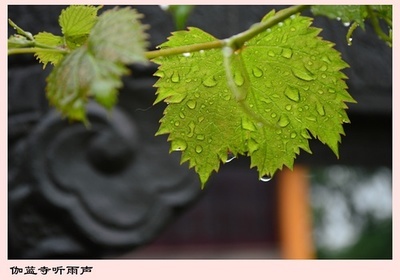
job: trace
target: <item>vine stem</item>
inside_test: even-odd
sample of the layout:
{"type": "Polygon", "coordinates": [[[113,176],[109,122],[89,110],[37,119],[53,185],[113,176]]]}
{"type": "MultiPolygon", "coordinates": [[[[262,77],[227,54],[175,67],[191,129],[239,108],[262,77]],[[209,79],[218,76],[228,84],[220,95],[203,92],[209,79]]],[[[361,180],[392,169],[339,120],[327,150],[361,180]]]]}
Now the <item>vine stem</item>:
{"type": "MultiPolygon", "coordinates": [[[[371,7],[372,6],[366,5],[367,11],[371,19],[371,22],[374,30],[379,37],[384,41],[391,46],[392,45],[392,41],[391,37],[384,33],[381,28],[379,24],[379,21],[375,13],[371,7]]],[[[390,24],[388,23],[391,27],[391,21],[390,24]]]]}
{"type": "Polygon", "coordinates": [[[70,53],[66,50],[65,50],[54,48],[35,47],[31,47],[29,48],[17,48],[9,49],[8,51],[8,55],[20,54],[35,53],[41,51],[52,52],[64,54],[70,53]]]}
{"type": "Polygon", "coordinates": [[[241,33],[235,35],[229,38],[210,42],[196,44],[151,51],[146,52],[146,56],[149,60],[157,57],[164,56],[173,55],[210,49],[221,48],[225,46],[228,46],[234,50],[241,48],[245,42],[249,40],[265,30],[292,16],[290,15],[296,14],[308,8],[308,5],[300,5],[298,6],[292,6],[288,8],[282,10],[278,12],[273,16],[264,22],[262,22],[241,33]]]}
{"type": "MultiPolygon", "coordinates": [[[[151,51],[147,51],[145,55],[147,59],[151,59],[162,56],[166,56],[211,49],[222,48],[227,46],[235,50],[241,48],[244,43],[257,35],[267,29],[290,17],[292,15],[300,12],[309,7],[308,5],[301,5],[297,6],[292,6],[278,12],[273,16],[264,22],[255,25],[249,29],[241,33],[232,36],[232,37],[225,39],[202,43],[184,46],[175,47],[151,51]]],[[[8,55],[28,53],[33,53],[42,50],[67,54],[68,51],[62,49],[38,45],[33,39],[32,35],[19,27],[9,19],[9,23],[16,29],[18,33],[33,41],[35,47],[27,48],[13,48],[8,50],[8,55]]]]}

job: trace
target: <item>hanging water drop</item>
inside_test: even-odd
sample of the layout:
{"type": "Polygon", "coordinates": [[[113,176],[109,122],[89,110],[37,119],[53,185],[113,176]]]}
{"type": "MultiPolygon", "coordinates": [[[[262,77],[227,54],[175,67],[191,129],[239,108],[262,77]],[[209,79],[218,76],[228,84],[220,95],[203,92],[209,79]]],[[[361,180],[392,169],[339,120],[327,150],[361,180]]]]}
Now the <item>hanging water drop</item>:
{"type": "Polygon", "coordinates": [[[273,178],[265,175],[259,178],[259,180],[263,182],[267,182],[271,180],[273,178]]]}
{"type": "Polygon", "coordinates": [[[226,159],[225,163],[228,163],[235,159],[236,157],[232,152],[228,151],[227,155],[227,159],[226,159]]]}
{"type": "Polygon", "coordinates": [[[191,53],[189,52],[183,53],[183,56],[186,57],[190,57],[191,55],[191,53]]]}
{"type": "Polygon", "coordinates": [[[350,38],[348,38],[347,42],[349,47],[350,46],[352,45],[352,40],[353,40],[350,36],[350,38]]]}
{"type": "Polygon", "coordinates": [[[350,22],[343,22],[343,24],[345,27],[349,27],[350,26],[350,22]]]}

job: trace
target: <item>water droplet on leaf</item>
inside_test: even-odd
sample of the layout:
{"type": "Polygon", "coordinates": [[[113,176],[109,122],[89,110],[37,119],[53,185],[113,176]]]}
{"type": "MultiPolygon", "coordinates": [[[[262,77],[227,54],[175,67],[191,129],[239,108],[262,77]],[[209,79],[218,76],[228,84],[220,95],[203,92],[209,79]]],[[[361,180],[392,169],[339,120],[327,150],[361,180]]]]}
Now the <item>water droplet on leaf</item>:
{"type": "Polygon", "coordinates": [[[296,138],[297,134],[296,132],[292,132],[290,136],[292,139],[296,138]]]}
{"type": "Polygon", "coordinates": [[[268,51],[267,55],[268,53],[268,56],[273,57],[275,57],[275,53],[272,51],[268,51]]]}
{"type": "Polygon", "coordinates": [[[195,108],[197,104],[195,100],[189,100],[186,104],[188,108],[192,109],[196,109],[195,108]]]}
{"type": "Polygon", "coordinates": [[[262,77],[263,73],[263,72],[260,68],[256,67],[255,66],[252,70],[253,75],[258,78],[261,77],[262,77]]]}
{"type": "Polygon", "coordinates": [[[234,81],[237,86],[242,86],[244,83],[244,79],[243,75],[239,72],[241,71],[236,71],[234,75],[234,81]]]}
{"type": "Polygon", "coordinates": [[[198,145],[197,145],[195,149],[196,153],[201,153],[203,150],[202,146],[198,145]]]}
{"type": "Polygon", "coordinates": [[[311,138],[308,132],[306,131],[308,130],[304,130],[302,131],[301,132],[301,136],[306,139],[310,139],[311,138]]]}
{"type": "Polygon", "coordinates": [[[174,151],[182,151],[186,149],[187,148],[187,144],[184,140],[180,139],[175,139],[177,140],[173,140],[171,144],[171,149],[174,151]]]}
{"type": "Polygon", "coordinates": [[[247,145],[248,145],[248,149],[250,153],[252,153],[257,150],[259,149],[259,145],[258,142],[257,142],[253,139],[249,139],[247,145]]]}
{"type": "Polygon", "coordinates": [[[300,96],[299,91],[298,89],[290,86],[289,85],[286,89],[284,95],[285,93],[286,97],[293,101],[298,102],[300,100],[300,96]]]}
{"type": "Polygon", "coordinates": [[[196,137],[197,140],[203,141],[205,138],[206,137],[202,134],[198,134],[196,137]]]}
{"type": "Polygon", "coordinates": [[[288,117],[286,115],[282,115],[279,119],[278,121],[278,125],[283,128],[283,127],[287,127],[285,126],[289,125],[290,121],[288,117]]]}
{"type": "Polygon", "coordinates": [[[292,71],[293,75],[302,80],[306,81],[310,81],[315,80],[315,76],[307,70],[306,69],[292,68],[292,71]]]}
{"type": "Polygon", "coordinates": [[[210,76],[208,77],[204,80],[203,81],[203,85],[207,87],[213,87],[217,85],[217,81],[216,81],[214,76],[210,76]]]}
{"type": "Polygon", "coordinates": [[[194,135],[194,131],[195,125],[193,121],[192,120],[189,124],[189,132],[187,136],[190,137],[192,137],[194,135]]]}
{"type": "Polygon", "coordinates": [[[319,103],[317,103],[316,108],[317,111],[319,115],[324,116],[325,114],[325,110],[323,105],[319,103]]]}
{"type": "Polygon", "coordinates": [[[293,53],[292,49],[288,48],[283,48],[282,51],[281,56],[285,58],[290,59],[292,57],[293,53]]]}
{"type": "Polygon", "coordinates": [[[180,81],[180,77],[178,73],[177,72],[173,72],[172,76],[171,77],[171,81],[175,83],[178,83],[180,81]]]}
{"type": "Polygon", "coordinates": [[[322,65],[319,69],[321,71],[326,71],[327,70],[327,66],[326,65],[322,65]]]}
{"type": "Polygon", "coordinates": [[[242,128],[250,131],[256,131],[256,129],[254,125],[251,121],[246,118],[242,118],[242,128]]]}

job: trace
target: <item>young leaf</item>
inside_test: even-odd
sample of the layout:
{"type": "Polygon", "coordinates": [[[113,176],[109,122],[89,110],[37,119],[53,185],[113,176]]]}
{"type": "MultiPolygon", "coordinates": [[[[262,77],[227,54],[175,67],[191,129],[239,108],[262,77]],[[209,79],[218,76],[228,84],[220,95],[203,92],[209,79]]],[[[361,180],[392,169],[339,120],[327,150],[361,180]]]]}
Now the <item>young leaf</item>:
{"type": "Polygon", "coordinates": [[[66,56],[53,70],[49,76],[46,90],[49,101],[70,119],[81,120],[86,121],[85,106],[90,97],[94,97],[98,103],[109,109],[113,107],[117,100],[117,91],[122,85],[121,76],[129,73],[129,70],[123,65],[127,63],[142,62],[146,60],[144,53],[145,37],[141,26],[138,20],[139,16],[136,12],[128,8],[123,9],[114,9],[106,12],[101,15],[89,35],[88,39],[88,43],[76,49],[66,56]],[[116,38],[115,34],[119,34],[120,38],[116,38]]]}
{"type": "MultiPolygon", "coordinates": [[[[44,45],[51,47],[58,47],[62,48],[64,42],[62,37],[61,36],[57,36],[47,32],[40,32],[34,36],[35,41],[39,44],[44,45]]],[[[35,57],[42,63],[43,63],[43,68],[45,68],[48,62],[54,65],[58,64],[63,58],[65,54],[59,53],[58,53],[43,49],[44,50],[38,51],[35,53],[35,57]]]]}
{"type": "MultiPolygon", "coordinates": [[[[226,162],[228,153],[247,155],[251,157],[251,166],[257,168],[260,178],[266,175],[271,176],[284,165],[292,167],[294,159],[301,149],[310,152],[308,141],[311,135],[327,145],[338,155],[338,143],[344,133],[342,123],[349,121],[345,111],[346,107],[345,102],[355,102],[346,90],[345,75],[339,71],[348,66],[340,57],[339,53],[332,48],[333,44],[317,37],[321,30],[309,27],[312,19],[296,15],[261,33],[247,42],[241,49],[234,52],[228,50],[209,50],[153,59],[160,66],[155,75],[160,78],[155,85],[158,89],[156,103],[162,100],[168,103],[157,134],[169,134],[168,139],[171,143],[171,151],[182,150],[182,162],[189,161],[190,167],[194,167],[204,185],[212,172],[218,170],[221,162],[226,162]]],[[[196,28],[189,28],[189,30],[176,32],[160,48],[167,48],[216,40],[214,37],[196,28]]],[[[273,16],[275,12],[271,12],[263,20],[273,16]]]]}
{"type": "Polygon", "coordinates": [[[90,50],[96,57],[112,61],[118,61],[124,63],[144,62],[147,61],[144,53],[147,47],[147,36],[144,31],[146,27],[142,25],[139,20],[143,16],[128,7],[121,9],[115,9],[104,12],[101,16],[91,32],[88,42],[90,50]]]}
{"type": "Polygon", "coordinates": [[[79,47],[82,43],[86,41],[87,37],[97,20],[97,13],[101,6],[97,7],[92,6],[76,5],[72,5],[62,11],[59,19],[59,23],[61,27],[62,32],[66,39],[68,46],[72,49],[79,47]]]}
{"type": "Polygon", "coordinates": [[[123,85],[120,78],[123,74],[127,74],[128,70],[123,65],[96,59],[88,50],[86,46],[82,46],[66,56],[64,60],[56,67],[53,70],[48,77],[46,90],[49,101],[65,115],[72,119],[86,121],[85,106],[90,97],[95,96],[98,101],[104,106],[108,108],[112,107],[115,103],[116,99],[114,95],[116,94],[116,89],[123,85]]]}
{"type": "Polygon", "coordinates": [[[344,24],[348,25],[352,22],[356,22],[361,28],[365,28],[364,20],[368,15],[365,5],[316,5],[311,7],[311,9],[314,15],[321,15],[326,16],[332,19],[336,19],[341,20],[344,24]]]}

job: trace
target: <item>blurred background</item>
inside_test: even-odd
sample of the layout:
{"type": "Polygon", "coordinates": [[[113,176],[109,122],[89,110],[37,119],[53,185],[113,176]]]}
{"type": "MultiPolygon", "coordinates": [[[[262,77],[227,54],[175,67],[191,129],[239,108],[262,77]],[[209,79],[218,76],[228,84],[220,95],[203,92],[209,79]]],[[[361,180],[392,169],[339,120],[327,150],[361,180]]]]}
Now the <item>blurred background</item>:
{"type": "MultiPolygon", "coordinates": [[[[125,79],[115,119],[111,121],[98,109],[89,112],[99,123],[96,131],[88,132],[78,125],[65,123],[47,104],[44,89],[49,67],[45,70],[30,56],[9,57],[8,98],[9,116],[9,187],[8,258],[83,258],[176,259],[185,258],[232,259],[392,259],[392,49],[379,40],[368,23],[365,30],[357,29],[353,35],[353,45],[348,47],[345,36],[348,29],[341,22],[315,16],[314,26],[323,28],[321,37],[335,43],[335,47],[351,67],[345,70],[350,93],[359,103],[349,105],[348,115],[352,123],[343,125],[346,135],[339,146],[340,158],[336,158],[329,148],[316,140],[311,140],[312,155],[301,152],[292,171],[285,168],[267,182],[260,182],[247,157],[240,157],[222,166],[212,177],[202,192],[195,173],[185,165],[179,166],[179,153],[169,154],[165,137],[154,137],[164,105],[151,106],[154,99],[155,66],[131,66],[132,76],[125,79]],[[127,159],[116,150],[111,158],[107,156],[111,146],[125,145],[129,139],[125,139],[128,128],[135,137],[136,145],[126,148],[135,155],[127,159]],[[91,156],[77,156],[93,148],[93,138],[105,157],[106,167],[99,167],[98,159],[91,156]],[[116,172],[108,167],[123,162],[116,172]]],[[[245,30],[274,8],[278,11],[286,6],[199,6],[186,7],[132,6],[145,15],[142,21],[150,26],[151,49],[165,41],[173,30],[195,25],[218,38],[226,38],[245,30]]],[[[9,5],[8,16],[21,27],[35,34],[44,30],[59,34],[57,19],[64,6],[21,6],[9,5]]]]}

